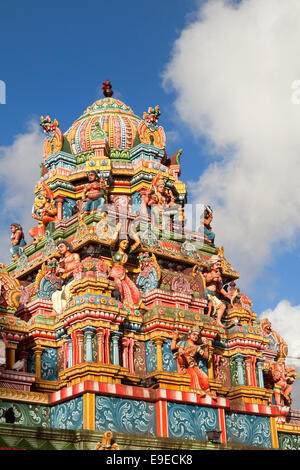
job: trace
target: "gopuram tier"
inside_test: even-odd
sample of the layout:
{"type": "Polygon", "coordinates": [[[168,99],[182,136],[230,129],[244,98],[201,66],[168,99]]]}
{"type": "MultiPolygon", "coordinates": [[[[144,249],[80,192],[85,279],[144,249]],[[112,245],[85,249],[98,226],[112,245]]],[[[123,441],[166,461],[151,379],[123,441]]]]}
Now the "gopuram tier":
{"type": "Polygon", "coordinates": [[[300,413],[291,408],[291,390],[297,375],[294,367],[287,365],[288,346],[267,319],[260,319],[253,309],[252,300],[238,288],[239,274],[224,255],[224,248],[213,230],[213,209],[208,204],[202,207],[196,231],[186,229],[185,206],[187,202],[186,186],[180,179],[182,149],[171,156],[167,155],[165,131],[160,124],[160,106],[149,107],[142,118],[135,115],[131,108],[113,96],[112,84],[107,80],[103,84],[104,97],[89,106],[66,132],[62,133],[58,120],[49,116],[41,117],[40,125],[45,134],[40,178],[33,190],[32,228],[26,234],[17,220],[11,223],[11,263],[0,265],[1,294],[0,299],[0,447],[14,449],[120,449],[187,449],[300,448],[300,413]]]}

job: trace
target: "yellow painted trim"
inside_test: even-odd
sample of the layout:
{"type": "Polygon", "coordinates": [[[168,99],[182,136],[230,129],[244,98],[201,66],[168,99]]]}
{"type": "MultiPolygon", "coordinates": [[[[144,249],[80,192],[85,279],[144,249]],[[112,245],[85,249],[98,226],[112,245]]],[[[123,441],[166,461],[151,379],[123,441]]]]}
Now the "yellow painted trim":
{"type": "Polygon", "coordinates": [[[95,430],[95,394],[93,393],[87,393],[83,395],[83,425],[84,429],[91,430],[95,430]]]}
{"type": "Polygon", "coordinates": [[[271,417],[270,420],[271,433],[272,443],[272,447],[276,449],[280,448],[279,447],[278,435],[277,432],[276,419],[275,417],[271,417]]]}

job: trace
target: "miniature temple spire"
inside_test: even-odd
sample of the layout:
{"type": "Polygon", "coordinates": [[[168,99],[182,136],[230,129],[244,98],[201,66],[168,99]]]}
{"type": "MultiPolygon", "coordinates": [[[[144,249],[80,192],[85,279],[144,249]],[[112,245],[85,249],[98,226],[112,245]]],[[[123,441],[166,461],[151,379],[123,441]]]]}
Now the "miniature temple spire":
{"type": "Polygon", "coordinates": [[[113,94],[112,86],[110,80],[108,79],[106,79],[106,81],[102,83],[102,87],[104,96],[107,97],[111,97],[113,94]]]}

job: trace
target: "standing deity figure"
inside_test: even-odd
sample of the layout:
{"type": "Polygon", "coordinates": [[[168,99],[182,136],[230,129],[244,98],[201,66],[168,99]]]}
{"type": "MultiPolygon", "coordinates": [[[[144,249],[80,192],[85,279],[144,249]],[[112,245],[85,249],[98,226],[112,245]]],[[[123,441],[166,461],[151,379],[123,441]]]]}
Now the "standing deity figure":
{"type": "Polygon", "coordinates": [[[56,269],[56,275],[60,276],[62,280],[62,289],[55,292],[52,296],[53,307],[55,311],[59,314],[63,312],[67,301],[70,297],[70,287],[74,279],[74,276],[80,266],[80,258],[79,254],[74,252],[70,243],[64,240],[59,240],[56,245],[61,257],[61,258],[56,269]]]}
{"type": "Polygon", "coordinates": [[[10,227],[11,233],[12,233],[11,238],[11,242],[12,248],[11,246],[10,251],[12,255],[12,261],[17,259],[18,258],[20,254],[19,252],[19,248],[25,246],[26,244],[26,240],[25,242],[23,230],[20,224],[16,223],[12,223],[10,227]]]}
{"type": "Polygon", "coordinates": [[[165,186],[165,181],[159,172],[152,181],[151,187],[147,199],[147,204],[151,211],[151,222],[155,227],[160,227],[164,230],[171,230],[171,218],[178,213],[178,208],[175,202],[175,198],[171,190],[167,189],[165,186]]]}
{"type": "Polygon", "coordinates": [[[213,219],[213,212],[210,206],[207,205],[204,210],[203,214],[202,214],[200,223],[199,232],[203,232],[204,240],[205,243],[214,244],[215,237],[215,233],[213,232],[211,227],[211,223],[213,219]]]}
{"type": "Polygon", "coordinates": [[[292,389],[293,383],[298,377],[295,367],[291,366],[286,366],[282,359],[278,361],[271,364],[269,370],[269,379],[273,385],[275,404],[279,406],[290,405],[292,401],[290,396],[292,389]]]}
{"type": "Polygon", "coordinates": [[[204,275],[206,286],[205,293],[205,297],[208,301],[208,316],[210,316],[213,308],[213,314],[217,312],[217,325],[222,328],[225,328],[221,321],[221,320],[226,309],[226,304],[219,297],[222,296],[227,298],[231,301],[231,296],[227,293],[223,287],[222,277],[221,272],[221,267],[220,260],[218,256],[212,256],[209,261],[209,270],[204,275]]]}
{"type": "Polygon", "coordinates": [[[54,200],[54,194],[44,182],[38,185],[38,187],[36,195],[32,212],[32,217],[39,221],[39,225],[30,230],[29,234],[37,241],[45,235],[45,230],[48,224],[57,220],[57,209],[56,204],[54,200]]]}
{"type": "Polygon", "coordinates": [[[102,206],[108,201],[107,196],[107,180],[103,177],[99,178],[99,177],[96,171],[93,170],[88,172],[88,177],[89,183],[85,185],[82,195],[82,199],[84,203],[83,212],[88,213],[98,210],[102,206]]]}
{"type": "Polygon", "coordinates": [[[127,250],[131,253],[136,250],[140,243],[139,238],[134,234],[135,243],[129,248],[129,239],[124,239],[118,242],[118,237],[120,228],[119,224],[111,241],[111,253],[113,264],[109,275],[114,281],[119,290],[123,304],[128,308],[130,312],[134,313],[139,309],[148,310],[144,304],[139,289],[129,277],[126,270],[125,265],[127,263],[128,257],[127,250]]]}
{"type": "Polygon", "coordinates": [[[191,391],[202,396],[209,395],[215,400],[217,398],[211,394],[209,386],[208,376],[203,370],[198,367],[198,359],[201,357],[205,359],[208,358],[208,344],[199,344],[200,332],[198,329],[193,329],[188,333],[187,337],[183,337],[180,341],[178,338],[178,330],[174,331],[171,344],[171,349],[174,354],[174,359],[177,359],[178,369],[179,373],[184,373],[189,375],[191,379],[190,386],[191,391]]]}

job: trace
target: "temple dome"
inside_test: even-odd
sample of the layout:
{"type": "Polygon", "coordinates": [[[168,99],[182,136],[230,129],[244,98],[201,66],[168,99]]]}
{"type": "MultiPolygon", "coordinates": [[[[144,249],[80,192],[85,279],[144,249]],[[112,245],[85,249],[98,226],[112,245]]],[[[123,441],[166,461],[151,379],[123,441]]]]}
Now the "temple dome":
{"type": "Polygon", "coordinates": [[[108,143],[110,148],[131,149],[133,146],[137,132],[137,127],[141,119],[133,113],[132,109],[121,101],[111,97],[106,97],[97,101],[87,108],[84,112],[72,125],[65,134],[71,146],[73,154],[76,154],[92,150],[91,141],[91,135],[98,127],[107,133],[108,143]]]}

